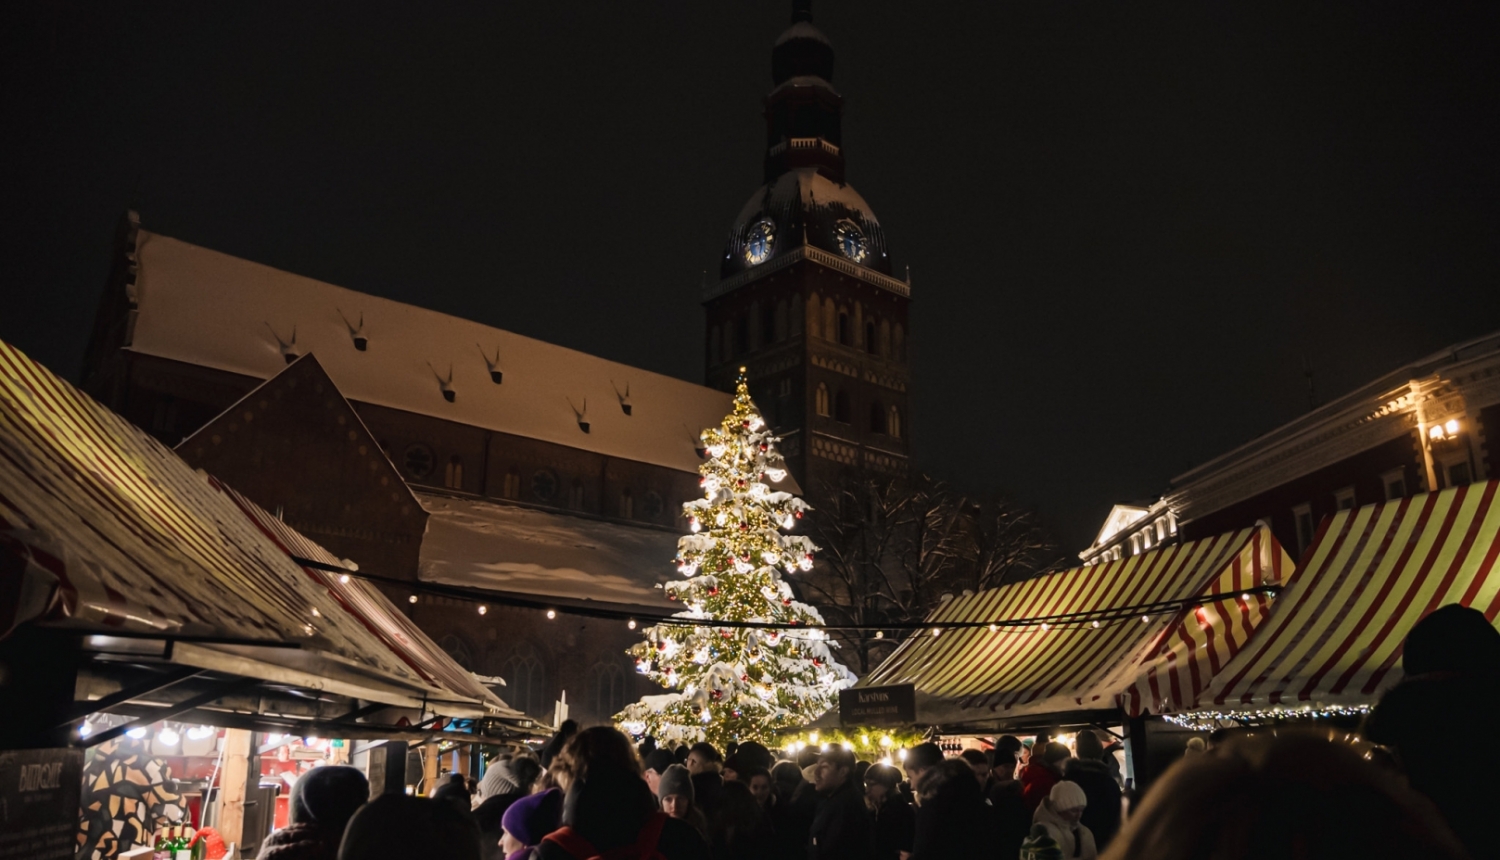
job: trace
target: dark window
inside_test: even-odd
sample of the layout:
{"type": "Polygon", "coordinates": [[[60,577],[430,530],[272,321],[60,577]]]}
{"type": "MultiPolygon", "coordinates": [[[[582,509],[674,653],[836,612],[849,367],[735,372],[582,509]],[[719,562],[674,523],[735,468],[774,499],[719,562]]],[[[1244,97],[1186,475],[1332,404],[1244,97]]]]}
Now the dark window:
{"type": "Polygon", "coordinates": [[[423,479],[433,472],[435,460],[432,449],[426,445],[418,443],[407,446],[403,458],[403,466],[408,475],[416,479],[423,479]]]}
{"type": "Polygon", "coordinates": [[[543,469],[535,472],[532,477],[531,486],[532,493],[538,501],[549,502],[554,498],[557,488],[557,478],[550,470],[543,469]]]}
{"type": "Polygon", "coordinates": [[[1392,476],[1387,476],[1384,481],[1387,501],[1400,499],[1405,497],[1406,493],[1404,478],[1400,473],[1392,476]]]}
{"type": "Polygon", "coordinates": [[[439,647],[464,669],[473,671],[475,667],[472,651],[464,639],[455,634],[448,634],[438,641],[439,647]]]}
{"type": "Polygon", "coordinates": [[[885,409],[880,403],[876,402],[871,404],[870,411],[870,430],[874,433],[883,434],[887,433],[886,414],[885,409]]]}
{"type": "Polygon", "coordinates": [[[843,391],[839,391],[835,396],[834,411],[834,417],[837,421],[848,424],[851,420],[850,413],[851,413],[849,397],[847,393],[843,391]]]}
{"type": "Polygon", "coordinates": [[[772,343],[779,339],[776,323],[776,305],[768,301],[766,305],[762,310],[762,321],[761,332],[762,342],[767,344],[772,343]]]}
{"type": "Polygon", "coordinates": [[[877,329],[874,320],[867,320],[865,324],[865,348],[868,353],[875,354],[878,349],[877,335],[876,334],[877,329]]]}
{"type": "Polygon", "coordinates": [[[741,314],[736,318],[734,326],[734,355],[738,356],[750,350],[748,316],[741,314]]]}
{"type": "Polygon", "coordinates": [[[852,345],[852,326],[847,312],[839,312],[837,320],[837,340],[839,344],[846,346],[852,345]]]}
{"type": "Polygon", "coordinates": [[[581,481],[575,480],[570,488],[569,501],[569,508],[575,510],[581,510],[584,506],[585,493],[583,485],[581,481]]]}
{"type": "Polygon", "coordinates": [[[661,495],[654,491],[647,491],[643,498],[643,512],[647,518],[655,519],[660,516],[664,508],[664,504],[661,495]]]}
{"type": "Polygon", "coordinates": [[[534,717],[549,717],[544,667],[534,647],[524,642],[516,650],[503,666],[501,676],[507,682],[501,694],[508,704],[534,717]]]}
{"type": "Polygon", "coordinates": [[[618,664],[600,662],[590,669],[590,702],[596,719],[602,722],[607,722],[625,706],[625,674],[618,664]]]}
{"type": "Polygon", "coordinates": [[[1472,482],[1470,470],[1469,466],[1467,462],[1458,462],[1447,467],[1449,486],[1453,487],[1466,485],[1472,482]]]}
{"type": "Polygon", "coordinates": [[[1294,516],[1299,553],[1305,552],[1312,543],[1314,536],[1314,525],[1313,515],[1309,506],[1303,505],[1293,510],[1294,516]]]}

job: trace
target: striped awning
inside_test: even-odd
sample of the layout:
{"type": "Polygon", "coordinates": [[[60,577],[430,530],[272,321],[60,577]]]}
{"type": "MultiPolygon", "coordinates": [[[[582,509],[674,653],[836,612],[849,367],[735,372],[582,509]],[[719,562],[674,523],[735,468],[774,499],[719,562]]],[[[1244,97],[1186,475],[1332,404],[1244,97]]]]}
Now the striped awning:
{"type": "Polygon", "coordinates": [[[0,568],[0,636],[19,622],[36,621],[86,634],[148,636],[174,641],[173,661],[286,684],[292,678],[363,699],[404,707],[426,706],[453,716],[514,714],[406,620],[385,597],[366,585],[351,587],[294,563],[287,550],[318,559],[333,558],[247,500],[191,468],[173,452],[6,343],[0,341],[0,568]]]}
{"type": "Polygon", "coordinates": [[[996,622],[996,626],[949,630],[912,636],[862,682],[861,686],[910,683],[924,696],[955,701],[961,711],[979,719],[1122,707],[1132,714],[1162,709],[1174,701],[1192,701],[1224,663],[1231,659],[1264,619],[1268,597],[1239,595],[1247,589],[1283,583],[1294,569],[1290,559],[1266,528],[1253,528],[1147,552],[1107,564],[1076,568],[950,600],[930,617],[930,622],[996,622]],[[1009,622],[1092,613],[1093,619],[1005,626],[1009,622]],[[1170,603],[1173,608],[1127,615],[1128,609],[1170,603]],[[1194,603],[1214,595],[1233,595],[1223,600],[1194,603]]]}
{"type": "Polygon", "coordinates": [[[1405,636],[1419,619],[1441,606],[1456,603],[1479,609],[1493,622],[1500,611],[1500,574],[1496,568],[1500,547],[1500,505],[1495,504],[1498,482],[1490,481],[1341,512],[1325,521],[1295,582],[1277,599],[1273,613],[1256,638],[1218,673],[1198,707],[1222,712],[1271,708],[1359,706],[1372,704],[1401,677],[1400,658],[1405,636]]]}

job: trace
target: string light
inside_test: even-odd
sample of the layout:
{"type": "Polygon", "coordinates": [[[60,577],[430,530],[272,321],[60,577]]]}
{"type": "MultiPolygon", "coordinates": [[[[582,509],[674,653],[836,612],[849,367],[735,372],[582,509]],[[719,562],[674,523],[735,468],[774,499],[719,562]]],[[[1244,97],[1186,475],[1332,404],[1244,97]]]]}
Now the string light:
{"type": "Polygon", "coordinates": [[[1182,728],[1194,731],[1212,731],[1223,727],[1227,724],[1250,725],[1287,720],[1343,718],[1356,718],[1368,715],[1374,709],[1369,704],[1352,705],[1327,705],[1321,706],[1305,705],[1293,707],[1274,706],[1262,708],[1193,711],[1188,713],[1163,715],[1164,719],[1182,728]]]}
{"type": "Polygon", "coordinates": [[[546,613],[546,617],[550,620],[556,619],[556,611],[552,609],[548,609],[546,613]]]}
{"type": "Polygon", "coordinates": [[[408,602],[415,605],[418,601],[418,596],[415,594],[411,594],[408,599],[408,602]]]}
{"type": "Polygon", "coordinates": [[[636,629],[637,625],[636,620],[632,618],[628,620],[627,625],[628,629],[632,630],[636,629]]]}
{"type": "Polygon", "coordinates": [[[483,615],[487,614],[488,610],[487,605],[482,604],[477,607],[478,614],[483,615]]]}
{"type": "Polygon", "coordinates": [[[180,739],[178,732],[168,727],[163,727],[158,734],[156,740],[161,744],[165,746],[175,746],[179,743],[180,739]]]}
{"type": "Polygon", "coordinates": [[[350,580],[349,574],[341,574],[339,577],[340,584],[348,584],[350,580]]]}

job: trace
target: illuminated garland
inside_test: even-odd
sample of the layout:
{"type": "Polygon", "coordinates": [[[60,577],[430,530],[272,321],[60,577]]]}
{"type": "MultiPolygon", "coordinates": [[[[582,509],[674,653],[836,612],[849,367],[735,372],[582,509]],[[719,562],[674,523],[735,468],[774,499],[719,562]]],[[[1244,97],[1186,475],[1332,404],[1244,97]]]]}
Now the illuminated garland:
{"type": "Polygon", "coordinates": [[[1320,706],[1304,705],[1290,708],[1280,706],[1258,709],[1241,709],[1198,711],[1181,714],[1163,715],[1163,719],[1175,725],[1193,731],[1213,731],[1227,726],[1240,725],[1254,725],[1285,720],[1318,719],[1360,717],[1367,715],[1373,710],[1370,705],[1336,705],[1320,706]]]}
{"type": "Polygon", "coordinates": [[[815,547],[808,537],[787,534],[809,508],[802,500],[767,485],[785,477],[784,465],[775,447],[778,441],[751,402],[742,367],[731,412],[717,429],[706,430],[701,437],[710,459],[700,468],[705,497],[683,504],[693,533],[679,539],[677,561],[682,580],[665,584],[667,598],[683,603],[685,610],[644,630],[646,640],[632,647],[638,671],[674,692],[648,697],[626,707],[614,720],[634,736],[650,735],[663,742],[708,740],[722,747],[730,741],[770,741],[777,729],[808,723],[830,707],[839,689],[853,683],[854,676],[833,658],[821,615],[812,607],[797,601],[782,575],[811,569],[815,547]],[[782,629],[757,629],[743,624],[774,624],[782,629]]]}
{"type": "Polygon", "coordinates": [[[859,759],[878,763],[900,765],[904,759],[907,750],[925,740],[923,733],[911,730],[863,729],[825,729],[796,734],[782,739],[780,745],[792,757],[808,746],[827,749],[834,745],[840,745],[854,752],[859,759]]]}

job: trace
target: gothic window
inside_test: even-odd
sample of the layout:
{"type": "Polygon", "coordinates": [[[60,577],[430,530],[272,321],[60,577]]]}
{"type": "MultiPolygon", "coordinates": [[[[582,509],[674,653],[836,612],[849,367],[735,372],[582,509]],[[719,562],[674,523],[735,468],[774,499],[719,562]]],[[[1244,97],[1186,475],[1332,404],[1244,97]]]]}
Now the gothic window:
{"type": "Polygon", "coordinates": [[[864,345],[867,352],[873,354],[877,353],[878,344],[877,339],[877,327],[873,318],[865,321],[865,341],[864,345]]]}
{"type": "Polygon", "coordinates": [[[547,715],[547,692],[544,666],[534,646],[528,643],[521,643],[502,666],[501,677],[507,682],[502,691],[503,698],[513,707],[535,717],[547,715]]]}
{"type": "Polygon", "coordinates": [[[625,707],[625,674],[618,664],[600,662],[591,667],[589,686],[591,706],[596,719],[602,722],[607,722],[625,707]]]}
{"type": "Polygon", "coordinates": [[[837,316],[836,323],[837,341],[840,345],[847,346],[852,346],[853,333],[849,314],[845,311],[840,311],[837,316]]]}
{"type": "Polygon", "coordinates": [[[880,325],[878,347],[878,353],[883,357],[890,357],[891,353],[891,332],[890,325],[888,320],[882,319],[880,325]]]}
{"type": "Polygon", "coordinates": [[[788,338],[788,306],[786,301],[783,299],[776,302],[771,326],[767,329],[771,332],[771,339],[775,342],[779,342],[788,338]]]}
{"type": "Polygon", "coordinates": [[[721,332],[719,326],[715,325],[710,328],[708,339],[708,349],[709,361],[712,363],[719,363],[721,359],[721,332]]]}
{"type": "Polygon", "coordinates": [[[458,455],[453,455],[445,468],[445,473],[444,486],[451,489],[463,489],[463,468],[461,459],[458,455]]]}
{"type": "Polygon", "coordinates": [[[583,483],[579,480],[575,479],[570,487],[568,505],[571,510],[579,510],[583,509],[585,496],[583,483]]]}
{"type": "Polygon", "coordinates": [[[633,497],[630,489],[626,488],[621,491],[619,499],[619,517],[628,519],[634,517],[633,497]]]}
{"type": "Polygon", "coordinates": [[[906,361],[906,347],[904,337],[904,330],[901,324],[897,323],[894,327],[893,334],[893,358],[899,361],[906,361]]]}
{"type": "Polygon", "coordinates": [[[403,456],[403,467],[409,476],[415,479],[423,479],[432,473],[435,465],[435,459],[432,449],[426,445],[418,443],[407,447],[403,456]]]}
{"type": "Polygon", "coordinates": [[[807,334],[811,337],[822,337],[824,330],[820,324],[822,316],[822,306],[820,298],[817,293],[813,292],[808,300],[806,320],[807,334]]]}
{"type": "Polygon", "coordinates": [[[801,335],[803,327],[805,308],[803,303],[799,295],[794,294],[791,298],[790,307],[789,335],[793,337],[801,335]]]}
{"type": "Polygon", "coordinates": [[[823,310],[823,337],[828,340],[833,341],[837,340],[838,328],[838,312],[834,300],[830,298],[825,300],[823,310]]]}
{"type": "Polygon", "coordinates": [[[643,498],[643,512],[646,517],[654,520],[660,516],[664,508],[664,503],[660,494],[654,491],[647,491],[643,498]]]}
{"type": "Polygon", "coordinates": [[[848,424],[851,420],[851,412],[849,395],[845,391],[841,390],[836,393],[834,401],[834,419],[842,423],[848,424]]]}
{"type": "Polygon", "coordinates": [[[900,438],[902,434],[901,414],[899,408],[895,406],[891,406],[889,411],[888,430],[889,435],[896,438],[900,438]]]}
{"type": "Polygon", "coordinates": [[[815,397],[815,408],[816,414],[822,417],[830,417],[830,412],[829,391],[825,384],[819,383],[816,390],[815,397]]]}
{"type": "Polygon", "coordinates": [[[870,431],[879,434],[884,434],[887,432],[886,413],[884,406],[877,402],[871,404],[870,411],[870,431]]]}
{"type": "Polygon", "coordinates": [[[533,475],[531,481],[531,493],[538,501],[549,502],[554,498],[557,490],[557,478],[549,469],[539,469],[533,475]]]}
{"type": "Polygon", "coordinates": [[[502,497],[513,500],[519,498],[521,490],[521,474],[517,468],[511,467],[507,472],[504,478],[502,492],[502,497]]]}
{"type": "Polygon", "coordinates": [[[471,671],[475,669],[472,650],[466,641],[456,634],[451,633],[441,638],[438,642],[439,647],[465,669],[471,671]]]}

